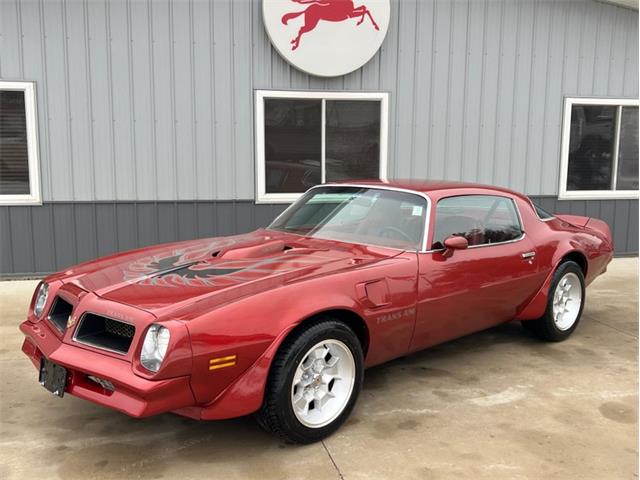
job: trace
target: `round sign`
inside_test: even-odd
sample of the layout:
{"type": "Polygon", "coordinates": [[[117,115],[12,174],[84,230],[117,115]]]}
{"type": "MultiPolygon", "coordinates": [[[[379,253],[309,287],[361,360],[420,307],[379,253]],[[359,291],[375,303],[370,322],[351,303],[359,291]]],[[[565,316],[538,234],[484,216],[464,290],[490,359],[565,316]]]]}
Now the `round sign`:
{"type": "Polygon", "coordinates": [[[263,0],[263,15],[265,27],[272,43],[281,55],[293,66],[312,75],[327,77],[344,75],[358,69],[372,58],[381,46],[387,32],[390,18],[390,0],[290,0],[263,0]]]}

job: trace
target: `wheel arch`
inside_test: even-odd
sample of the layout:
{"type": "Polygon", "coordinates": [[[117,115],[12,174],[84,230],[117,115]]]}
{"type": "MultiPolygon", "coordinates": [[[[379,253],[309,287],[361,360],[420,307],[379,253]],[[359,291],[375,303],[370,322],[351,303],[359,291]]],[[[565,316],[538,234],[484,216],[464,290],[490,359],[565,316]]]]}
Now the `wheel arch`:
{"type": "Polygon", "coordinates": [[[563,263],[567,261],[572,261],[578,265],[581,269],[584,277],[587,278],[588,266],[588,261],[586,256],[581,252],[577,250],[573,250],[564,254],[554,269],[554,272],[563,263]]]}
{"type": "Polygon", "coordinates": [[[266,383],[270,374],[273,361],[286,339],[303,329],[312,322],[323,316],[328,316],[340,320],[353,329],[363,348],[363,353],[366,357],[370,342],[369,329],[364,319],[357,313],[352,310],[342,307],[325,309],[311,313],[296,322],[291,322],[255,363],[209,404],[200,408],[196,418],[209,420],[231,418],[249,414],[258,410],[262,405],[266,383]]]}
{"type": "Polygon", "coordinates": [[[588,266],[588,261],[586,255],[581,251],[572,246],[561,253],[557,252],[552,263],[553,266],[550,271],[548,276],[539,290],[529,303],[516,315],[515,320],[531,320],[536,319],[542,316],[547,306],[547,301],[549,297],[549,291],[555,273],[561,264],[568,261],[572,261],[578,265],[581,269],[586,281],[588,266]]]}
{"type": "Polygon", "coordinates": [[[364,356],[366,357],[370,342],[370,334],[368,326],[364,319],[358,314],[351,310],[340,308],[335,308],[317,312],[302,319],[294,328],[290,330],[280,344],[279,348],[286,339],[302,330],[312,322],[317,320],[325,316],[331,317],[344,323],[352,329],[358,338],[362,347],[364,356]]]}

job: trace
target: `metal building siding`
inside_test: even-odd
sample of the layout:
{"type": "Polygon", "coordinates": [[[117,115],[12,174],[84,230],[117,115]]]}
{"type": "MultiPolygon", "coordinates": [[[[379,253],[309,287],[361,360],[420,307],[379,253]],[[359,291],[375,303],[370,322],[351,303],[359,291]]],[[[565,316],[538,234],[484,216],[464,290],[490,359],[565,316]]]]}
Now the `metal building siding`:
{"type": "Polygon", "coordinates": [[[253,90],[258,88],[293,89],[383,90],[390,91],[389,176],[460,179],[505,185],[536,195],[557,194],[563,95],[638,97],[638,15],[630,10],[588,0],[529,1],[497,0],[392,0],[391,24],[381,51],[364,68],[343,77],[328,79],[311,77],[288,65],[270,45],[263,26],[260,0],[172,1],[65,1],[7,0],[0,2],[3,44],[0,76],[7,79],[36,80],[44,201],[250,199],[254,196],[253,90]]]}
{"type": "Polygon", "coordinates": [[[382,48],[364,67],[348,75],[331,79],[311,77],[288,65],[271,46],[263,26],[261,0],[126,0],[0,0],[0,79],[36,81],[43,198],[45,205],[0,207],[0,274],[29,274],[54,271],[97,256],[153,243],[247,231],[268,224],[285,206],[254,204],[254,161],[253,90],[258,89],[368,90],[389,92],[389,175],[398,177],[447,178],[506,185],[531,194],[549,211],[601,217],[612,226],[617,253],[638,253],[638,200],[559,201],[557,197],[563,96],[602,96],[638,98],[638,12],[588,0],[392,0],[391,24],[382,48]]]}
{"type": "MultiPolygon", "coordinates": [[[[0,275],[25,275],[57,271],[77,263],[116,252],[159,243],[196,238],[201,238],[247,232],[267,225],[287,206],[279,204],[255,204],[251,200],[216,201],[106,202],[69,202],[49,203],[42,206],[14,207],[0,207],[0,275]]],[[[616,254],[638,254],[638,204],[637,200],[560,201],[554,196],[532,198],[544,209],[555,212],[591,216],[608,219],[612,228],[616,254]]]]}

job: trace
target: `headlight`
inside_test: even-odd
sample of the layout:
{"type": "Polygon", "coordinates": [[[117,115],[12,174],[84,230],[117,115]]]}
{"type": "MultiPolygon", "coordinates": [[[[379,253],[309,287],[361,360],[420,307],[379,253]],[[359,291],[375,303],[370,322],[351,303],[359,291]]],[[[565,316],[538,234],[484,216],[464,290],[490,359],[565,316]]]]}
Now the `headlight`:
{"type": "Polygon", "coordinates": [[[140,359],[142,365],[147,369],[153,372],[157,372],[159,369],[165,356],[169,344],[170,336],[170,331],[161,325],[153,324],[148,330],[142,348],[140,359]]]}
{"type": "Polygon", "coordinates": [[[42,314],[47,300],[48,294],[48,284],[42,283],[39,288],[34,305],[34,312],[35,316],[39,318],[42,314]]]}

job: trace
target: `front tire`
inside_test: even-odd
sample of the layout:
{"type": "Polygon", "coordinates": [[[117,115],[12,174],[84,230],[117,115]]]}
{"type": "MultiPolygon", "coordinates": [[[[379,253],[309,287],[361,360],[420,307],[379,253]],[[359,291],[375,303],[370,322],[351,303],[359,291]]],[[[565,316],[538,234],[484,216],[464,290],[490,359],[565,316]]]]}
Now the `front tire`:
{"type": "Polygon", "coordinates": [[[577,327],[583,310],[585,299],[585,284],[582,269],[575,262],[567,261],[559,265],[555,273],[550,288],[550,292],[545,313],[541,318],[534,320],[522,321],[523,327],[545,341],[559,342],[569,337],[577,327]]]}
{"type": "Polygon", "coordinates": [[[362,385],[364,369],[363,352],[359,339],[347,325],[329,317],[323,317],[287,338],[279,350],[273,362],[266,387],[263,405],[257,415],[258,423],[266,430],[292,443],[307,444],[321,440],[336,431],[348,417],[357,399],[362,385]]]}

